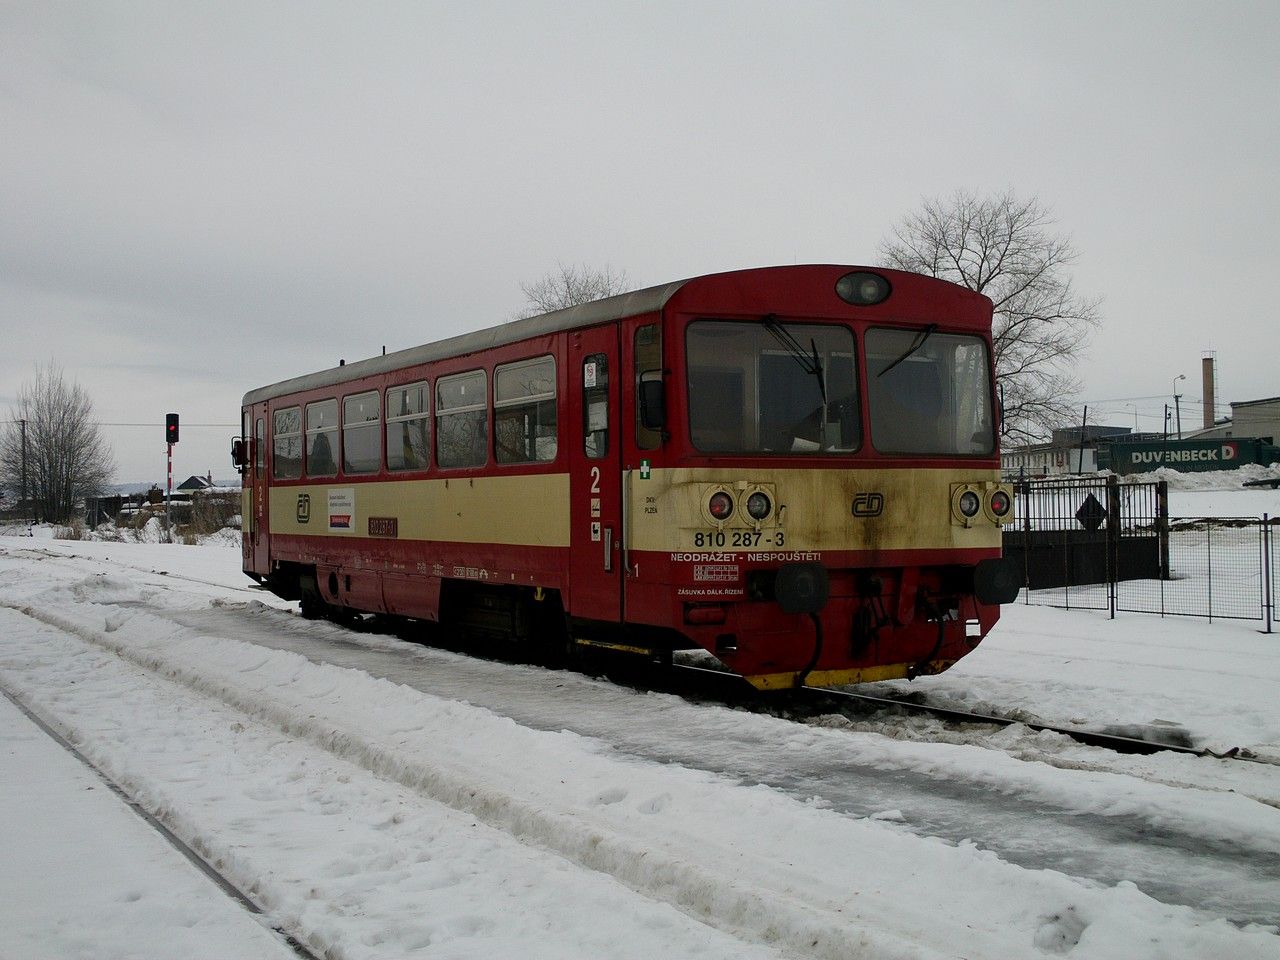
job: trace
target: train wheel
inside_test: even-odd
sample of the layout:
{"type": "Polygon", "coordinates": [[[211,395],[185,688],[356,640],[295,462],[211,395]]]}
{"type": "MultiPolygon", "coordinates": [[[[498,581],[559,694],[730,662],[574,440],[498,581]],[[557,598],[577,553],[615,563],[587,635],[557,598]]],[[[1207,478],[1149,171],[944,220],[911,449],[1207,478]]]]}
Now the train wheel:
{"type": "Polygon", "coordinates": [[[315,579],[314,574],[304,574],[299,577],[300,597],[300,611],[303,619],[314,620],[325,619],[327,605],[320,595],[315,579]]]}
{"type": "Polygon", "coordinates": [[[535,600],[532,605],[533,634],[538,652],[538,660],[550,669],[573,668],[576,649],[571,637],[569,620],[565,613],[559,593],[552,591],[535,600]]]}
{"type": "Polygon", "coordinates": [[[300,613],[305,620],[327,620],[336,624],[350,626],[357,616],[347,608],[330,604],[323,597],[319,590],[314,573],[301,574],[299,579],[300,595],[300,613]]]}

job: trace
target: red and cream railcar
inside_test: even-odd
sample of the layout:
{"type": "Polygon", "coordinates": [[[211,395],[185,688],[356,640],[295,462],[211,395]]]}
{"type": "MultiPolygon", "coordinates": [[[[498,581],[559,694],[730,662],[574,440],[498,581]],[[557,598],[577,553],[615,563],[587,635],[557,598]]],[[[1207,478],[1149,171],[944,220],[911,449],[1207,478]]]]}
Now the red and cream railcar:
{"type": "Polygon", "coordinates": [[[244,571],[311,614],[348,610],[442,621],[538,642],[607,645],[662,654],[678,648],[702,647],[761,689],[851,683],[943,671],[975,646],[1016,591],[1016,579],[1001,558],[1001,525],[1012,519],[1011,490],[1000,482],[988,298],[947,282],[890,270],[822,265],[752,269],[674,282],[315,373],[250,391],[243,402],[244,435],[232,452],[243,475],[244,571]]]}

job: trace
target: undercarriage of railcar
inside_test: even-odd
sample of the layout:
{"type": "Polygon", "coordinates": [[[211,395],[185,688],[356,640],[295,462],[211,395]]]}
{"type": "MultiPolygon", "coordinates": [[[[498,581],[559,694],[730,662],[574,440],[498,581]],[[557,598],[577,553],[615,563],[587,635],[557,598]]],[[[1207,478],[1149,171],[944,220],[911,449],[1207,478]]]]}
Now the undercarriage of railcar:
{"type": "Polygon", "coordinates": [[[809,686],[832,686],[927,675],[944,670],[972,651],[998,618],[1000,602],[1009,602],[1016,582],[1002,560],[967,566],[954,565],[829,571],[817,563],[789,564],[776,569],[755,571],[746,578],[746,596],[730,601],[682,601],[670,590],[671,602],[625,622],[573,617],[558,590],[494,585],[447,579],[438,584],[438,607],[406,615],[352,603],[350,598],[377,594],[375,573],[334,570],[317,577],[314,566],[282,563],[263,585],[284,599],[299,600],[303,617],[349,623],[362,615],[435,624],[463,644],[509,645],[531,660],[559,665],[587,652],[612,652],[668,661],[676,650],[701,648],[760,690],[809,686]]]}

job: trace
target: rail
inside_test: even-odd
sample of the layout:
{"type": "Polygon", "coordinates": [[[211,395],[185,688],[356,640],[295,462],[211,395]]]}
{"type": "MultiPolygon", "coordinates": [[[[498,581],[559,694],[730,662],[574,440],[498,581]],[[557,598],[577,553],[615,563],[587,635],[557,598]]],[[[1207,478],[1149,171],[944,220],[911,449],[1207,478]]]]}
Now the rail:
{"type": "MultiPolygon", "coordinates": [[[[994,725],[1004,727],[1020,724],[1036,732],[1046,731],[1059,734],[1081,743],[1124,754],[1147,755],[1168,752],[1209,759],[1241,761],[1269,765],[1280,765],[1280,760],[1256,755],[1246,749],[1234,748],[1220,752],[1173,743],[1131,737],[1099,731],[1039,722],[1033,722],[936,706],[898,698],[870,695],[829,688],[805,687],[793,692],[808,696],[810,705],[821,706],[823,700],[863,703],[877,709],[897,709],[929,715],[950,722],[994,725]]],[[[692,690],[684,688],[679,693],[716,697],[748,710],[756,706],[766,710],[775,710],[784,693],[760,694],[749,687],[736,675],[723,670],[687,664],[675,664],[675,671],[690,676],[702,676],[708,685],[692,690]],[[711,688],[712,678],[729,686],[713,694],[711,688]]]]}
{"type": "Polygon", "coordinates": [[[249,913],[267,919],[270,928],[293,953],[303,960],[322,960],[319,956],[281,926],[270,922],[262,910],[249,895],[234,884],[128,793],[125,789],[65,738],[48,722],[8,689],[0,686],[0,694],[39,729],[91,772],[134,813],[157,832],[160,836],[227,896],[237,902],[249,913]]]}
{"type": "Polygon", "coordinates": [[[1020,724],[1036,732],[1046,731],[1062,735],[1087,745],[1100,747],[1120,753],[1146,755],[1167,752],[1221,760],[1234,760],[1280,766],[1280,760],[1257,756],[1237,747],[1223,752],[1090,730],[1022,720],[939,707],[906,700],[827,689],[805,688],[821,695],[864,702],[882,709],[899,708],[929,715],[952,722],[992,724],[1002,726],[1020,724]]]}

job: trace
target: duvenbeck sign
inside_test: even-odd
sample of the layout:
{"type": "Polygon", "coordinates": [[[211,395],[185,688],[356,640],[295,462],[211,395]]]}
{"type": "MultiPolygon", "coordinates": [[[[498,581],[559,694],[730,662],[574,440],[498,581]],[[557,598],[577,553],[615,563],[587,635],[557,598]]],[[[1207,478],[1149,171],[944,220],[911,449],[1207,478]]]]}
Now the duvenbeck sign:
{"type": "Polygon", "coordinates": [[[1159,440],[1105,444],[1099,446],[1099,467],[1120,474],[1142,473],[1164,467],[1181,471],[1205,471],[1234,469],[1245,464],[1258,463],[1266,464],[1280,458],[1280,451],[1265,439],[1251,438],[1236,438],[1229,440],[1159,440]]]}
{"type": "Polygon", "coordinates": [[[1150,468],[1165,466],[1203,464],[1229,465],[1234,466],[1232,462],[1238,458],[1238,446],[1233,442],[1222,442],[1209,447],[1186,448],[1184,440],[1179,447],[1174,449],[1136,450],[1130,451],[1130,463],[1135,466],[1146,466],[1150,468]]]}

